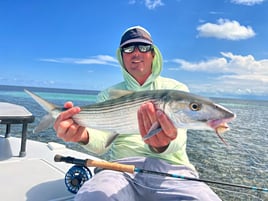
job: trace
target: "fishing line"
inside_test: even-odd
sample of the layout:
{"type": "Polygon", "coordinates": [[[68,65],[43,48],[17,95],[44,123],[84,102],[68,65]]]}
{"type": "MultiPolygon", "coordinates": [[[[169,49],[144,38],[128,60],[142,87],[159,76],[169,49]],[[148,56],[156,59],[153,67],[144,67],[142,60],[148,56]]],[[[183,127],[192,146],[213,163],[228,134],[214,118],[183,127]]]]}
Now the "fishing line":
{"type": "Polygon", "coordinates": [[[229,183],[216,181],[204,179],[190,177],[176,174],[172,174],[168,173],[149,170],[138,168],[133,165],[129,165],[111,162],[104,161],[100,161],[88,159],[78,159],[70,156],[66,157],[59,155],[55,155],[54,160],[56,162],[64,162],[83,166],[88,167],[95,167],[112,170],[123,172],[134,173],[140,173],[158,175],[166,177],[178,178],[179,179],[194,181],[220,185],[232,187],[247,189],[251,190],[264,192],[268,192],[268,188],[264,187],[265,188],[255,186],[251,186],[236,184],[229,183]]]}

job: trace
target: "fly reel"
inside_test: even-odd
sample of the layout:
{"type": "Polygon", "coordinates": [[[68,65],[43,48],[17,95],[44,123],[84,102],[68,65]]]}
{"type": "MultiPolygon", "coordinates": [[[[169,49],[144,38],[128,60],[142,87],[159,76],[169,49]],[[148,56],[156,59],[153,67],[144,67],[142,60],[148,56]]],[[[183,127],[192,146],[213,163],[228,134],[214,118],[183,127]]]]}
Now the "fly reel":
{"type": "Polygon", "coordinates": [[[76,194],[82,185],[88,180],[92,177],[92,173],[91,172],[87,167],[79,165],[75,165],[69,169],[65,176],[65,184],[68,190],[72,193],[76,194]]]}

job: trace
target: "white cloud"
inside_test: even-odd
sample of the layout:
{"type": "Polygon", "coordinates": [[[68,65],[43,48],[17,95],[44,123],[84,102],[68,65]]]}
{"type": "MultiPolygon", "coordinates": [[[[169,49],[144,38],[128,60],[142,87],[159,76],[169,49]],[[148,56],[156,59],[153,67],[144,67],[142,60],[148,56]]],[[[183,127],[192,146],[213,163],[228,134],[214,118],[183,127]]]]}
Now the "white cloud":
{"type": "Polygon", "coordinates": [[[163,6],[164,5],[161,0],[145,0],[145,4],[148,9],[155,9],[156,7],[163,6]]]}
{"type": "Polygon", "coordinates": [[[217,58],[213,58],[208,60],[194,63],[180,59],[172,60],[180,65],[178,68],[171,68],[168,70],[177,70],[181,69],[186,71],[197,72],[204,72],[210,74],[210,79],[202,81],[204,83],[191,83],[190,86],[191,90],[204,93],[209,93],[218,94],[226,93],[239,95],[243,94],[244,95],[268,95],[268,59],[257,60],[251,55],[244,56],[240,55],[235,55],[230,52],[221,52],[222,57],[217,58]]]}
{"type": "Polygon", "coordinates": [[[264,2],[266,0],[231,0],[232,3],[244,5],[251,6],[256,4],[260,4],[264,2]]]}
{"type": "Polygon", "coordinates": [[[255,36],[255,33],[253,29],[249,26],[244,26],[240,25],[240,23],[236,21],[231,21],[227,19],[218,19],[217,24],[210,23],[206,23],[201,25],[197,27],[198,33],[199,31],[198,36],[203,37],[213,37],[221,39],[234,40],[238,40],[251,38],[251,37],[255,36]]]}
{"type": "Polygon", "coordinates": [[[40,61],[48,62],[59,63],[79,64],[85,64],[89,65],[94,64],[107,65],[119,67],[118,60],[113,57],[106,55],[98,55],[88,58],[52,58],[40,59],[40,61]]]}
{"type": "Polygon", "coordinates": [[[250,75],[255,74],[257,73],[262,75],[264,74],[268,76],[268,59],[260,60],[258,61],[251,55],[244,56],[240,55],[234,55],[233,53],[229,52],[220,52],[223,57],[217,58],[213,58],[209,60],[192,63],[184,60],[178,59],[174,59],[173,61],[180,64],[182,66],[179,68],[189,71],[201,71],[211,73],[226,73],[243,74],[250,75]]]}
{"type": "MultiPolygon", "coordinates": [[[[226,71],[226,67],[227,61],[225,58],[216,58],[206,61],[201,61],[196,63],[192,63],[184,60],[178,59],[176,59],[172,60],[176,63],[178,63],[182,66],[180,68],[187,71],[203,71],[207,72],[226,71]]],[[[172,68],[174,69],[169,69],[172,70],[176,70],[176,68],[172,68]]]]}
{"type": "Polygon", "coordinates": [[[152,10],[156,8],[157,7],[162,6],[165,4],[161,1],[163,0],[129,0],[129,4],[133,5],[139,3],[143,4],[144,3],[146,7],[150,10],[152,10]]]}

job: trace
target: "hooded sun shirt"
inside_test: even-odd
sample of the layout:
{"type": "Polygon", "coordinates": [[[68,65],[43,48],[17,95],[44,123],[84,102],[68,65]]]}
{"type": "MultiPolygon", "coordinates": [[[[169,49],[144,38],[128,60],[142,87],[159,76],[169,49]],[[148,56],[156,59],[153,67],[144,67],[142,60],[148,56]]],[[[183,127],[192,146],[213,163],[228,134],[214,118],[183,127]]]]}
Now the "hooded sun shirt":
{"type": "MultiPolygon", "coordinates": [[[[141,156],[144,157],[152,157],[161,159],[166,161],[171,164],[184,165],[188,166],[194,170],[194,167],[190,163],[187,156],[186,151],[186,139],[187,141],[186,129],[178,129],[178,134],[177,138],[170,143],[168,147],[164,152],[160,153],[156,153],[151,150],[148,145],[144,143],[139,132],[132,135],[119,135],[107,149],[106,144],[110,135],[105,132],[89,128],[88,128],[90,143],[84,146],[90,151],[99,155],[103,155],[105,152],[105,160],[114,160],[122,158],[141,156]]],[[[145,83],[141,85],[127,72],[124,66],[121,53],[120,48],[118,48],[117,53],[117,57],[120,64],[124,80],[121,82],[101,92],[98,96],[98,102],[104,101],[109,99],[109,91],[117,89],[117,90],[121,90],[140,91],[144,90],[165,89],[175,89],[183,91],[188,91],[187,86],[173,79],[161,77],[160,74],[162,70],[162,57],[161,53],[157,47],[154,44],[153,46],[155,54],[153,61],[152,68],[152,73],[147,79],[145,83]]]]}
{"type": "Polygon", "coordinates": [[[118,48],[117,53],[117,58],[121,66],[122,71],[124,80],[124,82],[118,84],[120,85],[124,85],[124,89],[135,91],[148,90],[152,90],[156,88],[156,86],[154,86],[158,83],[157,79],[159,76],[162,70],[162,57],[160,52],[156,46],[153,46],[155,54],[155,55],[152,66],[152,74],[147,78],[146,82],[142,85],[139,84],[127,71],[124,66],[123,60],[122,59],[122,55],[120,49],[121,48],[118,48]]]}

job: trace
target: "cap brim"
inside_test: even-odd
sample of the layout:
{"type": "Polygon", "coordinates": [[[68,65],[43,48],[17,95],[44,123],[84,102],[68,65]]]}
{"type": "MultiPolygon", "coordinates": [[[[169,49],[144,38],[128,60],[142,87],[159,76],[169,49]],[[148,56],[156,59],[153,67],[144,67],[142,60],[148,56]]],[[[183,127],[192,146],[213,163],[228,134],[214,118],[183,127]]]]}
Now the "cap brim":
{"type": "Polygon", "coordinates": [[[152,42],[148,40],[139,38],[135,38],[137,39],[131,39],[126,41],[119,46],[122,47],[126,45],[126,44],[135,43],[143,43],[152,45],[152,42]]]}

